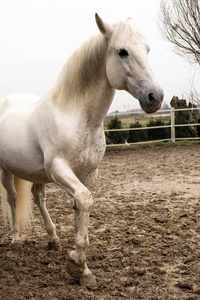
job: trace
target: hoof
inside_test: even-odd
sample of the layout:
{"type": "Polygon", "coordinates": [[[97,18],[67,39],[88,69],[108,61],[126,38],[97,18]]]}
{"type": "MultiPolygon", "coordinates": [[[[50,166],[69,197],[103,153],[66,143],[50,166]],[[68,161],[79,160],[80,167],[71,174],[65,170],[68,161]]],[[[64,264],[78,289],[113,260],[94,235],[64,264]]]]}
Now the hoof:
{"type": "Polygon", "coordinates": [[[59,240],[52,240],[54,241],[50,241],[48,244],[48,250],[53,250],[60,251],[61,250],[61,246],[59,240]]]}
{"type": "Polygon", "coordinates": [[[90,274],[89,275],[85,275],[83,276],[79,279],[80,285],[85,287],[91,290],[95,288],[97,283],[96,284],[96,279],[94,275],[90,274]]]}
{"type": "Polygon", "coordinates": [[[75,278],[80,278],[82,277],[84,272],[85,267],[84,263],[83,265],[79,265],[75,263],[75,261],[68,256],[66,260],[66,265],[67,273],[71,276],[75,278]]]}

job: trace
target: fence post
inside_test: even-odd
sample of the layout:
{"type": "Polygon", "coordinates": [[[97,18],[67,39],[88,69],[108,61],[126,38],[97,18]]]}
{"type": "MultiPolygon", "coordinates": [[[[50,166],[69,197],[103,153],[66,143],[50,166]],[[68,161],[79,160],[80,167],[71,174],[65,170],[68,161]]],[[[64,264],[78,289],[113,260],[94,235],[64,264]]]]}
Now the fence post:
{"type": "Polygon", "coordinates": [[[175,110],[173,106],[171,109],[171,141],[174,142],[175,142],[175,110]]]}

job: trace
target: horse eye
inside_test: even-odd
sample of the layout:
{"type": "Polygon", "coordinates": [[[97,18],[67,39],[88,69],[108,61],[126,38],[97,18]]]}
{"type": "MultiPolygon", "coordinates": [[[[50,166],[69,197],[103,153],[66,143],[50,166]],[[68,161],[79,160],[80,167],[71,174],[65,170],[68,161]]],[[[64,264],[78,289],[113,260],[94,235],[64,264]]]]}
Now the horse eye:
{"type": "Polygon", "coordinates": [[[123,58],[127,57],[129,54],[127,50],[125,49],[120,49],[117,51],[120,57],[123,58]]]}

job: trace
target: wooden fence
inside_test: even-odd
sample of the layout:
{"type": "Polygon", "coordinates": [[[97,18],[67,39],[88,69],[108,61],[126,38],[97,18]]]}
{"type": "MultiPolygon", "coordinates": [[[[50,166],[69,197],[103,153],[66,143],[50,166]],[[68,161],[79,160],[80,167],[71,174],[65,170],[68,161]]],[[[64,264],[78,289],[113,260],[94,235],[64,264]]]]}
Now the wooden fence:
{"type": "MultiPolygon", "coordinates": [[[[135,130],[146,130],[164,128],[171,128],[171,136],[169,139],[153,140],[141,142],[131,143],[115,144],[111,144],[107,145],[107,147],[114,146],[122,146],[136,144],[143,144],[157,142],[161,142],[170,141],[174,142],[177,140],[199,140],[200,138],[200,137],[192,137],[182,138],[176,137],[175,132],[176,134],[176,127],[182,127],[197,126],[199,125],[200,127],[200,123],[179,124],[175,124],[175,112],[180,111],[190,111],[199,110],[199,108],[192,108],[178,109],[174,109],[172,106],[171,110],[162,110],[162,114],[160,114],[161,117],[164,112],[166,117],[166,115],[169,115],[171,120],[171,125],[154,126],[150,127],[127,128],[117,129],[105,129],[104,132],[130,131],[135,130]]],[[[155,118],[155,114],[153,115],[147,115],[150,116],[154,116],[155,118]]]]}

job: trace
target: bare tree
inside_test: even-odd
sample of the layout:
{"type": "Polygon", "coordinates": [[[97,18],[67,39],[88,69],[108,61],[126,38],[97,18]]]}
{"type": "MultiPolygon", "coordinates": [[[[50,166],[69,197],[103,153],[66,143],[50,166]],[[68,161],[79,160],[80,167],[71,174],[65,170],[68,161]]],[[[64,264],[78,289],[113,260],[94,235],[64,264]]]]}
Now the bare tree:
{"type": "Polygon", "coordinates": [[[160,24],[161,31],[163,35],[166,39],[174,44],[176,53],[182,56],[186,55],[190,62],[196,63],[200,64],[200,0],[161,0],[160,8],[161,10],[160,20],[160,24]]]}
{"type": "Polygon", "coordinates": [[[192,104],[192,105],[194,104],[198,106],[200,105],[199,93],[196,88],[197,87],[192,86],[189,91],[190,92],[185,92],[185,94],[187,98],[192,104]]]}

